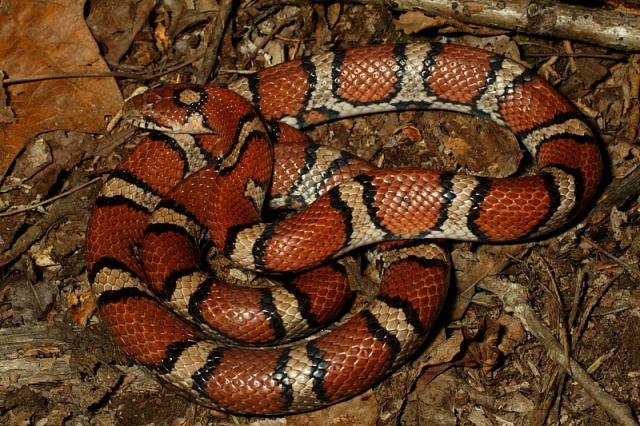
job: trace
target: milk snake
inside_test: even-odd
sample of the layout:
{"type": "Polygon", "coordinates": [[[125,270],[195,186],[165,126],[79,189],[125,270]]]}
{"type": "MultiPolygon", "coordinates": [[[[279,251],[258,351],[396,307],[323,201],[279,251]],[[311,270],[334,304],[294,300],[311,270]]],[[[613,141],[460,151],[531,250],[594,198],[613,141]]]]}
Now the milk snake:
{"type": "Polygon", "coordinates": [[[375,46],[326,53],[278,65],[237,81],[225,89],[209,86],[175,85],[149,91],[125,104],[125,113],[136,126],[165,132],[152,132],[117,167],[100,192],[87,229],[88,275],[102,318],[115,342],[129,357],[154,372],[157,378],[216,408],[235,413],[273,415],[316,409],[366,390],[415,353],[425,339],[446,297],[449,268],[444,250],[420,240],[438,238],[487,242],[528,240],[556,229],[574,218],[593,199],[601,174],[601,156],[591,129],[572,105],[532,71],[495,53],[467,47],[437,43],[375,46]],[[494,121],[513,131],[538,165],[538,175],[496,179],[417,169],[377,169],[349,154],[313,144],[296,130],[334,119],[377,112],[435,108],[468,113],[494,121]],[[371,257],[383,276],[379,294],[367,307],[320,337],[279,346],[255,347],[293,339],[328,322],[351,297],[343,267],[328,261],[358,247],[382,242],[371,257]],[[242,268],[267,273],[284,273],[281,285],[262,288],[237,288],[224,284],[203,268],[211,251],[221,253],[242,268]],[[262,202],[268,192],[272,207],[302,210],[280,221],[265,223],[259,218],[262,202]],[[269,135],[276,140],[274,167],[269,135]]]}

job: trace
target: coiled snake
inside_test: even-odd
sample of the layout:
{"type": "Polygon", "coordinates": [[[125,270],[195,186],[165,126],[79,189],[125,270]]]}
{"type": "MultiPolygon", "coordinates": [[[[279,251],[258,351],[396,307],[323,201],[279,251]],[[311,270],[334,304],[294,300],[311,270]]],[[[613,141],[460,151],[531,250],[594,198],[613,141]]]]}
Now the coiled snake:
{"type": "Polygon", "coordinates": [[[236,413],[273,415],[314,409],[349,397],[370,387],[412,355],[425,339],[446,297],[449,269],[445,251],[421,240],[439,238],[474,241],[517,241],[548,233],[573,219],[593,199],[601,174],[601,155],[588,124],[570,103],[530,70],[491,52],[456,45],[414,44],[374,46],[327,53],[279,65],[233,83],[228,89],[191,85],[168,86],[135,97],[124,108],[134,125],[167,133],[151,133],[119,164],[100,192],[86,233],[89,280],[98,300],[99,312],[115,342],[132,359],[148,368],[160,379],[217,408],[236,413]],[[313,144],[295,129],[340,118],[376,112],[435,108],[469,113],[498,122],[514,132],[536,161],[539,172],[535,176],[495,179],[417,169],[377,169],[350,154],[313,144]],[[293,339],[323,325],[345,306],[351,292],[342,266],[328,261],[357,247],[382,242],[372,259],[383,275],[379,294],[367,307],[331,331],[316,338],[278,346],[268,345],[293,339]],[[282,285],[259,288],[236,288],[221,282],[204,268],[204,257],[213,250],[223,254],[241,267],[265,273],[284,273],[282,285]],[[272,207],[300,210],[282,221],[266,223],[259,216],[266,195],[272,207]],[[269,133],[276,141],[274,149],[269,142],[269,133]]]}

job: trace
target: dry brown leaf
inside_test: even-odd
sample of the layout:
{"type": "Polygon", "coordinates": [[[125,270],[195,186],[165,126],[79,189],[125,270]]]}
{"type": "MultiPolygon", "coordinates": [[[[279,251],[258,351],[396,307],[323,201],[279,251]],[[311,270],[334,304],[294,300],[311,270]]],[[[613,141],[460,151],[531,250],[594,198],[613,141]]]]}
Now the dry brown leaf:
{"type": "Polygon", "coordinates": [[[423,364],[426,366],[434,366],[450,362],[455,357],[460,353],[462,345],[464,342],[464,336],[460,330],[455,330],[451,336],[429,351],[429,359],[423,364]]]}
{"type": "Polygon", "coordinates": [[[342,6],[340,2],[336,2],[331,4],[327,8],[327,21],[329,28],[334,28],[339,19],[342,10],[342,6]]]}
{"type": "Polygon", "coordinates": [[[455,403],[455,397],[460,385],[459,381],[455,376],[454,372],[449,371],[435,377],[429,382],[417,383],[415,392],[416,398],[419,402],[418,407],[418,419],[417,424],[426,425],[455,425],[460,423],[456,416],[455,403]]]}
{"type": "Polygon", "coordinates": [[[510,315],[504,314],[497,319],[497,321],[501,326],[504,333],[498,346],[498,348],[502,354],[506,356],[511,354],[517,346],[519,346],[526,337],[526,333],[521,322],[510,315]]]}
{"type": "Polygon", "coordinates": [[[479,122],[475,125],[458,124],[454,120],[451,124],[451,136],[444,140],[445,151],[451,153],[454,157],[456,162],[468,168],[472,173],[483,176],[506,177],[516,172],[522,157],[522,153],[514,136],[498,126],[492,123],[479,122]]]}
{"type": "Polygon", "coordinates": [[[500,398],[496,401],[498,409],[503,411],[521,413],[525,414],[530,413],[536,408],[535,402],[525,396],[520,392],[513,392],[500,398]]]}
{"type": "Polygon", "coordinates": [[[70,308],[72,321],[81,326],[85,326],[88,322],[88,320],[95,310],[97,305],[92,291],[78,291],[67,294],[67,303],[70,308]]]}
{"type": "Polygon", "coordinates": [[[395,28],[408,34],[413,34],[428,28],[431,28],[444,25],[448,22],[446,19],[438,17],[434,18],[427,16],[421,12],[417,11],[411,11],[401,14],[398,19],[393,21],[395,28]]]}
{"type": "Polygon", "coordinates": [[[497,321],[485,316],[478,324],[478,328],[474,331],[465,327],[463,330],[463,334],[467,343],[463,356],[455,364],[467,367],[471,367],[480,366],[482,371],[485,375],[490,373],[499,362],[501,355],[498,349],[498,344],[501,337],[501,326],[497,321]]]}
{"type": "MultiPolygon", "coordinates": [[[[52,74],[56,73],[108,71],[95,43],[83,19],[84,0],[75,0],[63,2],[44,2],[32,0],[23,0],[18,2],[6,2],[0,14],[0,68],[10,78],[52,74]]],[[[49,80],[8,86],[8,98],[16,116],[16,122],[12,124],[0,124],[0,174],[4,173],[16,155],[27,141],[42,132],[60,129],[94,133],[104,132],[105,126],[105,117],[113,115],[121,108],[122,98],[114,79],[108,78],[78,78],[49,80]]]]}
{"type": "Polygon", "coordinates": [[[486,277],[496,275],[506,267],[510,262],[510,257],[522,252],[526,246],[521,244],[514,244],[505,246],[482,246],[475,252],[470,252],[460,249],[456,249],[452,251],[451,256],[455,266],[456,294],[455,300],[452,307],[449,312],[450,318],[454,320],[460,319],[466,310],[474,295],[475,291],[475,285],[481,280],[486,277]]]}
{"type": "Polygon", "coordinates": [[[316,40],[317,44],[323,46],[329,46],[333,38],[333,35],[329,27],[323,5],[317,4],[313,6],[318,14],[318,21],[314,33],[314,40],[316,40]]]}
{"type": "Polygon", "coordinates": [[[134,38],[146,22],[150,12],[156,4],[156,0],[145,0],[132,2],[117,0],[92,0],[90,4],[89,13],[87,17],[87,23],[96,39],[104,48],[105,59],[110,62],[117,62],[125,54],[134,38]]]}

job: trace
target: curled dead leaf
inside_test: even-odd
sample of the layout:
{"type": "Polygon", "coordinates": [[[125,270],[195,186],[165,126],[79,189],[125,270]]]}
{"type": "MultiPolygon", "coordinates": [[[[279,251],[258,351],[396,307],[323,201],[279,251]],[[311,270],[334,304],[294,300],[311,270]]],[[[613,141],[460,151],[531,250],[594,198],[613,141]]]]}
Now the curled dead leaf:
{"type": "Polygon", "coordinates": [[[129,2],[117,0],[92,0],[88,6],[88,14],[86,20],[94,36],[104,49],[105,57],[109,63],[115,63],[120,60],[130,47],[131,43],[140,30],[146,23],[150,12],[157,2],[153,0],[138,0],[134,2],[129,2]]]}
{"type": "Polygon", "coordinates": [[[80,326],[84,326],[87,324],[88,320],[97,307],[95,297],[91,291],[83,291],[79,292],[74,292],[67,295],[67,302],[71,312],[71,317],[74,322],[80,326]]]}
{"type": "Polygon", "coordinates": [[[462,358],[459,362],[459,365],[470,367],[480,366],[481,370],[484,374],[490,373],[498,363],[501,358],[501,354],[498,348],[498,343],[502,332],[500,324],[495,320],[485,317],[479,324],[478,329],[474,332],[467,328],[463,328],[463,333],[465,340],[469,342],[462,358]]]}
{"type": "Polygon", "coordinates": [[[499,351],[505,356],[511,354],[517,346],[518,346],[522,343],[526,336],[526,332],[520,321],[510,315],[504,314],[497,319],[498,324],[500,324],[503,333],[498,346],[499,351]]]}

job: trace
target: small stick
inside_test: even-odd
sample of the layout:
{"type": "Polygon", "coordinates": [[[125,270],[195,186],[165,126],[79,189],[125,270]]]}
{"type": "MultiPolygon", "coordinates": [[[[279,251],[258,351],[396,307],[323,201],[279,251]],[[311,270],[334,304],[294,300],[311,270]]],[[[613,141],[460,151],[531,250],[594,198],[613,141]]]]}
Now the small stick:
{"type": "Polygon", "coordinates": [[[393,0],[394,6],[400,10],[419,10],[431,16],[439,16],[451,18],[466,23],[507,29],[528,34],[587,42],[626,51],[635,51],[640,49],[640,20],[637,15],[623,13],[618,11],[601,8],[562,4],[561,2],[521,0],[498,1],[494,0],[393,0]]]}
{"type": "Polygon", "coordinates": [[[208,81],[214,67],[215,67],[226,27],[230,17],[233,4],[232,0],[221,0],[218,12],[215,20],[212,24],[213,28],[210,34],[208,43],[203,56],[204,59],[196,78],[196,83],[203,84],[208,81]]]}
{"type": "MultiPolygon", "coordinates": [[[[570,353],[571,343],[565,316],[563,303],[558,284],[553,273],[550,266],[544,257],[538,253],[536,254],[540,259],[542,264],[548,275],[551,282],[559,313],[559,321],[560,333],[563,349],[564,347],[564,356],[567,361],[570,357],[570,353]]],[[[568,370],[570,368],[568,364],[563,367],[568,370]]]]}
{"type": "Polygon", "coordinates": [[[50,198],[41,201],[33,204],[21,207],[11,208],[7,209],[6,211],[0,212],[0,217],[12,216],[13,215],[24,212],[29,211],[48,204],[61,198],[65,197],[94,183],[102,180],[102,178],[98,177],[89,181],[70,189],[50,198]]]}
{"type": "Polygon", "coordinates": [[[118,77],[125,78],[129,78],[139,80],[150,80],[178,70],[195,62],[205,55],[196,55],[196,56],[181,63],[174,66],[153,74],[139,74],[131,72],[116,71],[112,72],[79,72],[46,74],[37,76],[30,76],[7,79],[2,81],[3,85],[22,84],[32,82],[57,79],[84,78],[114,78],[118,77]]]}
{"type": "Polygon", "coordinates": [[[552,56],[562,58],[588,58],[601,59],[619,61],[626,59],[624,55],[610,55],[606,54],[584,53],[541,53],[523,52],[522,55],[524,57],[539,58],[547,58],[552,56]]]}
{"type": "MultiPolygon", "coordinates": [[[[88,210],[79,209],[77,205],[83,205],[82,201],[82,197],[87,195],[87,188],[77,188],[69,194],[68,198],[54,202],[46,215],[42,215],[41,219],[27,229],[25,233],[20,236],[9,249],[4,252],[0,253],[0,268],[11,262],[31,247],[34,242],[47,232],[50,227],[63,218],[67,218],[72,215],[78,215],[86,212],[88,210]]],[[[94,183],[98,180],[94,179],[89,183],[94,183]]]]}
{"type": "Polygon", "coordinates": [[[586,242],[602,254],[617,263],[625,269],[629,273],[635,277],[635,278],[640,279],[640,270],[614,256],[602,248],[593,241],[586,236],[582,236],[581,239],[586,242]]]}
{"type": "Polygon", "coordinates": [[[640,192],[640,166],[637,166],[622,179],[617,179],[610,183],[599,198],[597,204],[589,214],[590,222],[597,222],[608,216],[611,209],[614,206],[619,208],[632,198],[637,196],[640,192]]]}

